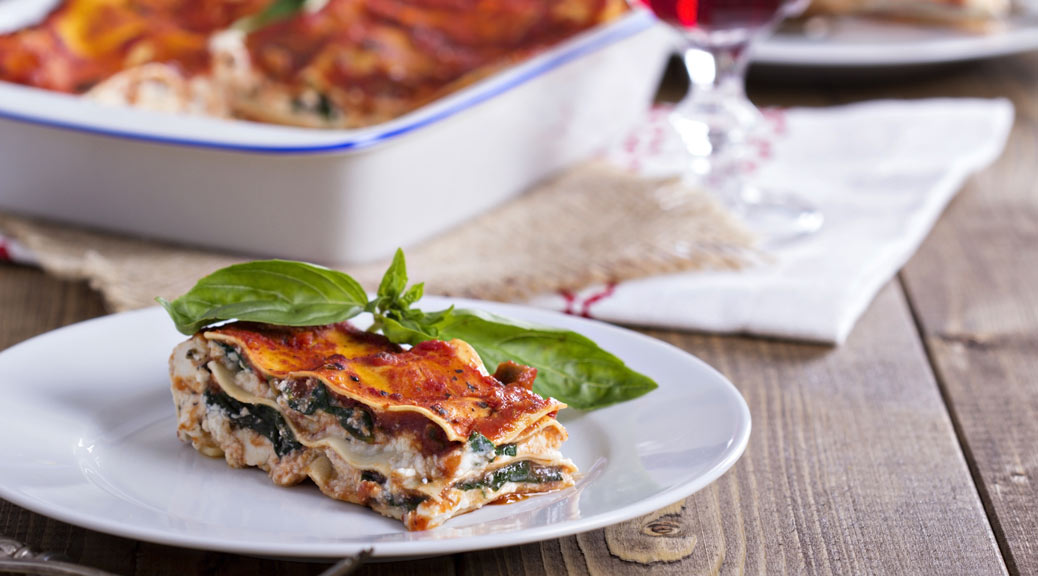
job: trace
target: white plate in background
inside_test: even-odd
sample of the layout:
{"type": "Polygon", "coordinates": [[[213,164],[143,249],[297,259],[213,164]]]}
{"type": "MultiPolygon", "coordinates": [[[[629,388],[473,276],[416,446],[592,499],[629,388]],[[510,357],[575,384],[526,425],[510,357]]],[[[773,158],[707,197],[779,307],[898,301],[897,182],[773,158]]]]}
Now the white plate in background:
{"type": "Polygon", "coordinates": [[[580,318],[516,306],[429,297],[421,303],[434,310],[453,302],[536,323],[578,330],[658,382],[660,388],[637,399],[591,412],[564,410],[559,417],[571,434],[562,451],[576,462],[583,475],[575,488],[502,506],[490,506],[448,521],[443,527],[423,532],[406,532],[401,523],[367,509],[325,497],[309,482],[289,488],[275,486],[262,470],[229,468],[222,459],[207,458],[177,440],[175,414],[169,390],[167,359],[174,345],[182,339],[162,309],[155,308],[100,318],[46,333],[0,353],[0,438],[0,496],[20,506],[89,529],[168,545],[282,557],[342,557],[372,546],[375,556],[401,557],[442,554],[520,544],[580,533],[643,515],[680,500],[711,483],[733,465],[745,448],[750,432],[750,413],[741,395],[721,374],[686,352],[638,333],[580,318]]]}
{"type": "Polygon", "coordinates": [[[1020,15],[1009,18],[1003,29],[982,33],[969,32],[951,27],[923,26],[887,21],[852,18],[825,19],[828,29],[816,38],[799,31],[799,25],[788,25],[755,47],[754,62],[759,64],[812,67],[880,67],[947,63],[995,57],[1038,49],[1038,15],[1020,15]]]}

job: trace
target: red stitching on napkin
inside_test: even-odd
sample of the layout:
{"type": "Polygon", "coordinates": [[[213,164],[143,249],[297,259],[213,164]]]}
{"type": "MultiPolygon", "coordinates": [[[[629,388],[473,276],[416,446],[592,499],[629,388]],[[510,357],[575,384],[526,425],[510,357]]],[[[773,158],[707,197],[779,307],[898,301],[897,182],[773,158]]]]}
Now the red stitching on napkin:
{"type": "Polygon", "coordinates": [[[580,315],[586,318],[593,318],[590,312],[591,306],[613,295],[614,292],[617,285],[616,283],[608,283],[601,291],[591,295],[582,302],[580,315]]]}
{"type": "Polygon", "coordinates": [[[773,131],[777,135],[782,135],[786,134],[788,130],[787,117],[786,113],[788,109],[782,108],[766,108],[761,110],[765,120],[771,123],[773,131]]]}
{"type": "Polygon", "coordinates": [[[749,144],[754,147],[757,157],[764,159],[770,159],[773,153],[772,144],[770,140],[762,138],[749,140],[749,144]]]}
{"type": "Polygon", "coordinates": [[[574,292],[567,290],[560,290],[559,295],[565,300],[565,305],[562,311],[566,314],[573,315],[578,315],[587,318],[593,318],[590,312],[590,308],[595,304],[611,296],[615,291],[617,283],[613,282],[606,285],[603,289],[588,296],[587,298],[581,299],[574,292]],[[580,308],[579,314],[577,311],[578,299],[580,308]]]}
{"type": "Polygon", "coordinates": [[[647,154],[653,156],[657,156],[660,154],[666,134],[663,126],[657,124],[653,126],[653,130],[649,141],[647,154]]]}
{"type": "Polygon", "coordinates": [[[11,261],[13,260],[8,249],[8,244],[6,239],[0,237],[0,261],[11,261]]]}
{"type": "Polygon", "coordinates": [[[559,293],[565,302],[565,306],[563,310],[563,313],[572,315],[575,314],[574,310],[574,306],[576,299],[576,295],[568,290],[561,290],[559,293]]]}

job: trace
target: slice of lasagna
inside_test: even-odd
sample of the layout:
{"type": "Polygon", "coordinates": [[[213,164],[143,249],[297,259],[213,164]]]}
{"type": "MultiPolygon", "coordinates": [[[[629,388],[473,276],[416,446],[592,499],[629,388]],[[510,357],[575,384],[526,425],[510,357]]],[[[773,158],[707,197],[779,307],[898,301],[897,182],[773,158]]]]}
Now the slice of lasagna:
{"type": "Polygon", "coordinates": [[[463,341],[426,341],[406,351],[379,335],[361,331],[346,323],[298,328],[236,322],[199,333],[176,347],[170,359],[173,396],[178,414],[178,437],[206,455],[225,458],[231,467],[256,466],[266,471],[277,485],[293,485],[309,477],[329,497],[365,505],[385,515],[401,519],[410,531],[435,527],[454,516],[515,495],[552,491],[573,485],[576,467],[558,451],[567,434],[555,415],[566,405],[531,392],[536,369],[505,362],[490,376],[475,351],[463,341]]]}

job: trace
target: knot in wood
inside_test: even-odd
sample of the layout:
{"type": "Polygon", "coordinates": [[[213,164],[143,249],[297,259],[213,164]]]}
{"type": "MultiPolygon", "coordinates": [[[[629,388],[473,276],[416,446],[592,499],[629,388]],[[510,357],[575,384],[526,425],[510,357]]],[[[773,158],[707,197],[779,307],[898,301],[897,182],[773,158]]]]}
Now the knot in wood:
{"type": "Polygon", "coordinates": [[[670,537],[680,536],[684,533],[684,529],[681,523],[672,519],[657,519],[643,526],[642,532],[647,535],[651,536],[670,537]]]}

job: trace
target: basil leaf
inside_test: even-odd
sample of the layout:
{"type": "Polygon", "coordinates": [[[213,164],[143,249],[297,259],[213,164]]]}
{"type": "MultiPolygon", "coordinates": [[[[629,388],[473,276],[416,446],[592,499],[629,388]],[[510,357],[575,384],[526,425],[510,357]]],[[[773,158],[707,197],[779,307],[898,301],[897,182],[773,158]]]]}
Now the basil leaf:
{"type": "Polygon", "coordinates": [[[438,325],[438,338],[445,340],[455,338],[463,340],[473,347],[490,370],[502,362],[509,360],[537,368],[538,372],[534,384],[534,391],[543,396],[551,396],[577,409],[587,410],[602,407],[640,396],[658,387],[651,379],[627,367],[622,360],[600,348],[591,340],[575,332],[525,324],[480,311],[466,310],[455,310],[438,325]]]}
{"type": "Polygon", "coordinates": [[[247,33],[252,32],[281,20],[287,19],[293,16],[302,10],[308,0],[275,0],[261,12],[248,16],[237,21],[232,27],[247,33]]]}
{"type": "Polygon", "coordinates": [[[406,260],[403,251],[398,249],[390,266],[382,278],[376,297],[367,307],[367,311],[372,312],[375,319],[369,331],[380,331],[394,343],[413,345],[426,340],[437,339],[439,332],[438,328],[452,312],[452,308],[430,314],[410,307],[424,295],[424,283],[420,283],[407,288],[406,260]]]}
{"type": "Polygon", "coordinates": [[[380,300],[384,299],[388,303],[396,303],[405,290],[408,279],[406,269],[406,263],[404,253],[399,247],[394,256],[392,263],[385,273],[378,289],[377,294],[380,300]]]}
{"type": "Polygon", "coordinates": [[[375,314],[376,324],[384,335],[393,342],[399,344],[415,345],[423,341],[441,339],[441,327],[445,325],[453,314],[455,308],[450,308],[436,312],[426,313],[417,309],[410,309],[402,311],[394,310],[389,312],[385,315],[375,314]]]}
{"type": "Polygon", "coordinates": [[[399,302],[405,307],[409,307],[418,301],[424,294],[424,283],[421,283],[414,285],[404,293],[399,302]]]}
{"type": "Polygon", "coordinates": [[[308,326],[340,322],[361,313],[367,303],[367,295],[359,283],[344,273],[306,263],[277,260],[267,260],[234,265],[217,271],[201,280],[188,292],[172,302],[159,298],[158,302],[166,309],[180,332],[189,335],[214,322],[233,319],[291,326],[308,326]]]}
{"type": "Polygon", "coordinates": [[[415,345],[426,340],[436,340],[436,336],[424,330],[420,324],[413,322],[405,322],[396,320],[392,318],[376,316],[378,325],[382,334],[394,343],[399,344],[415,345]]]}

